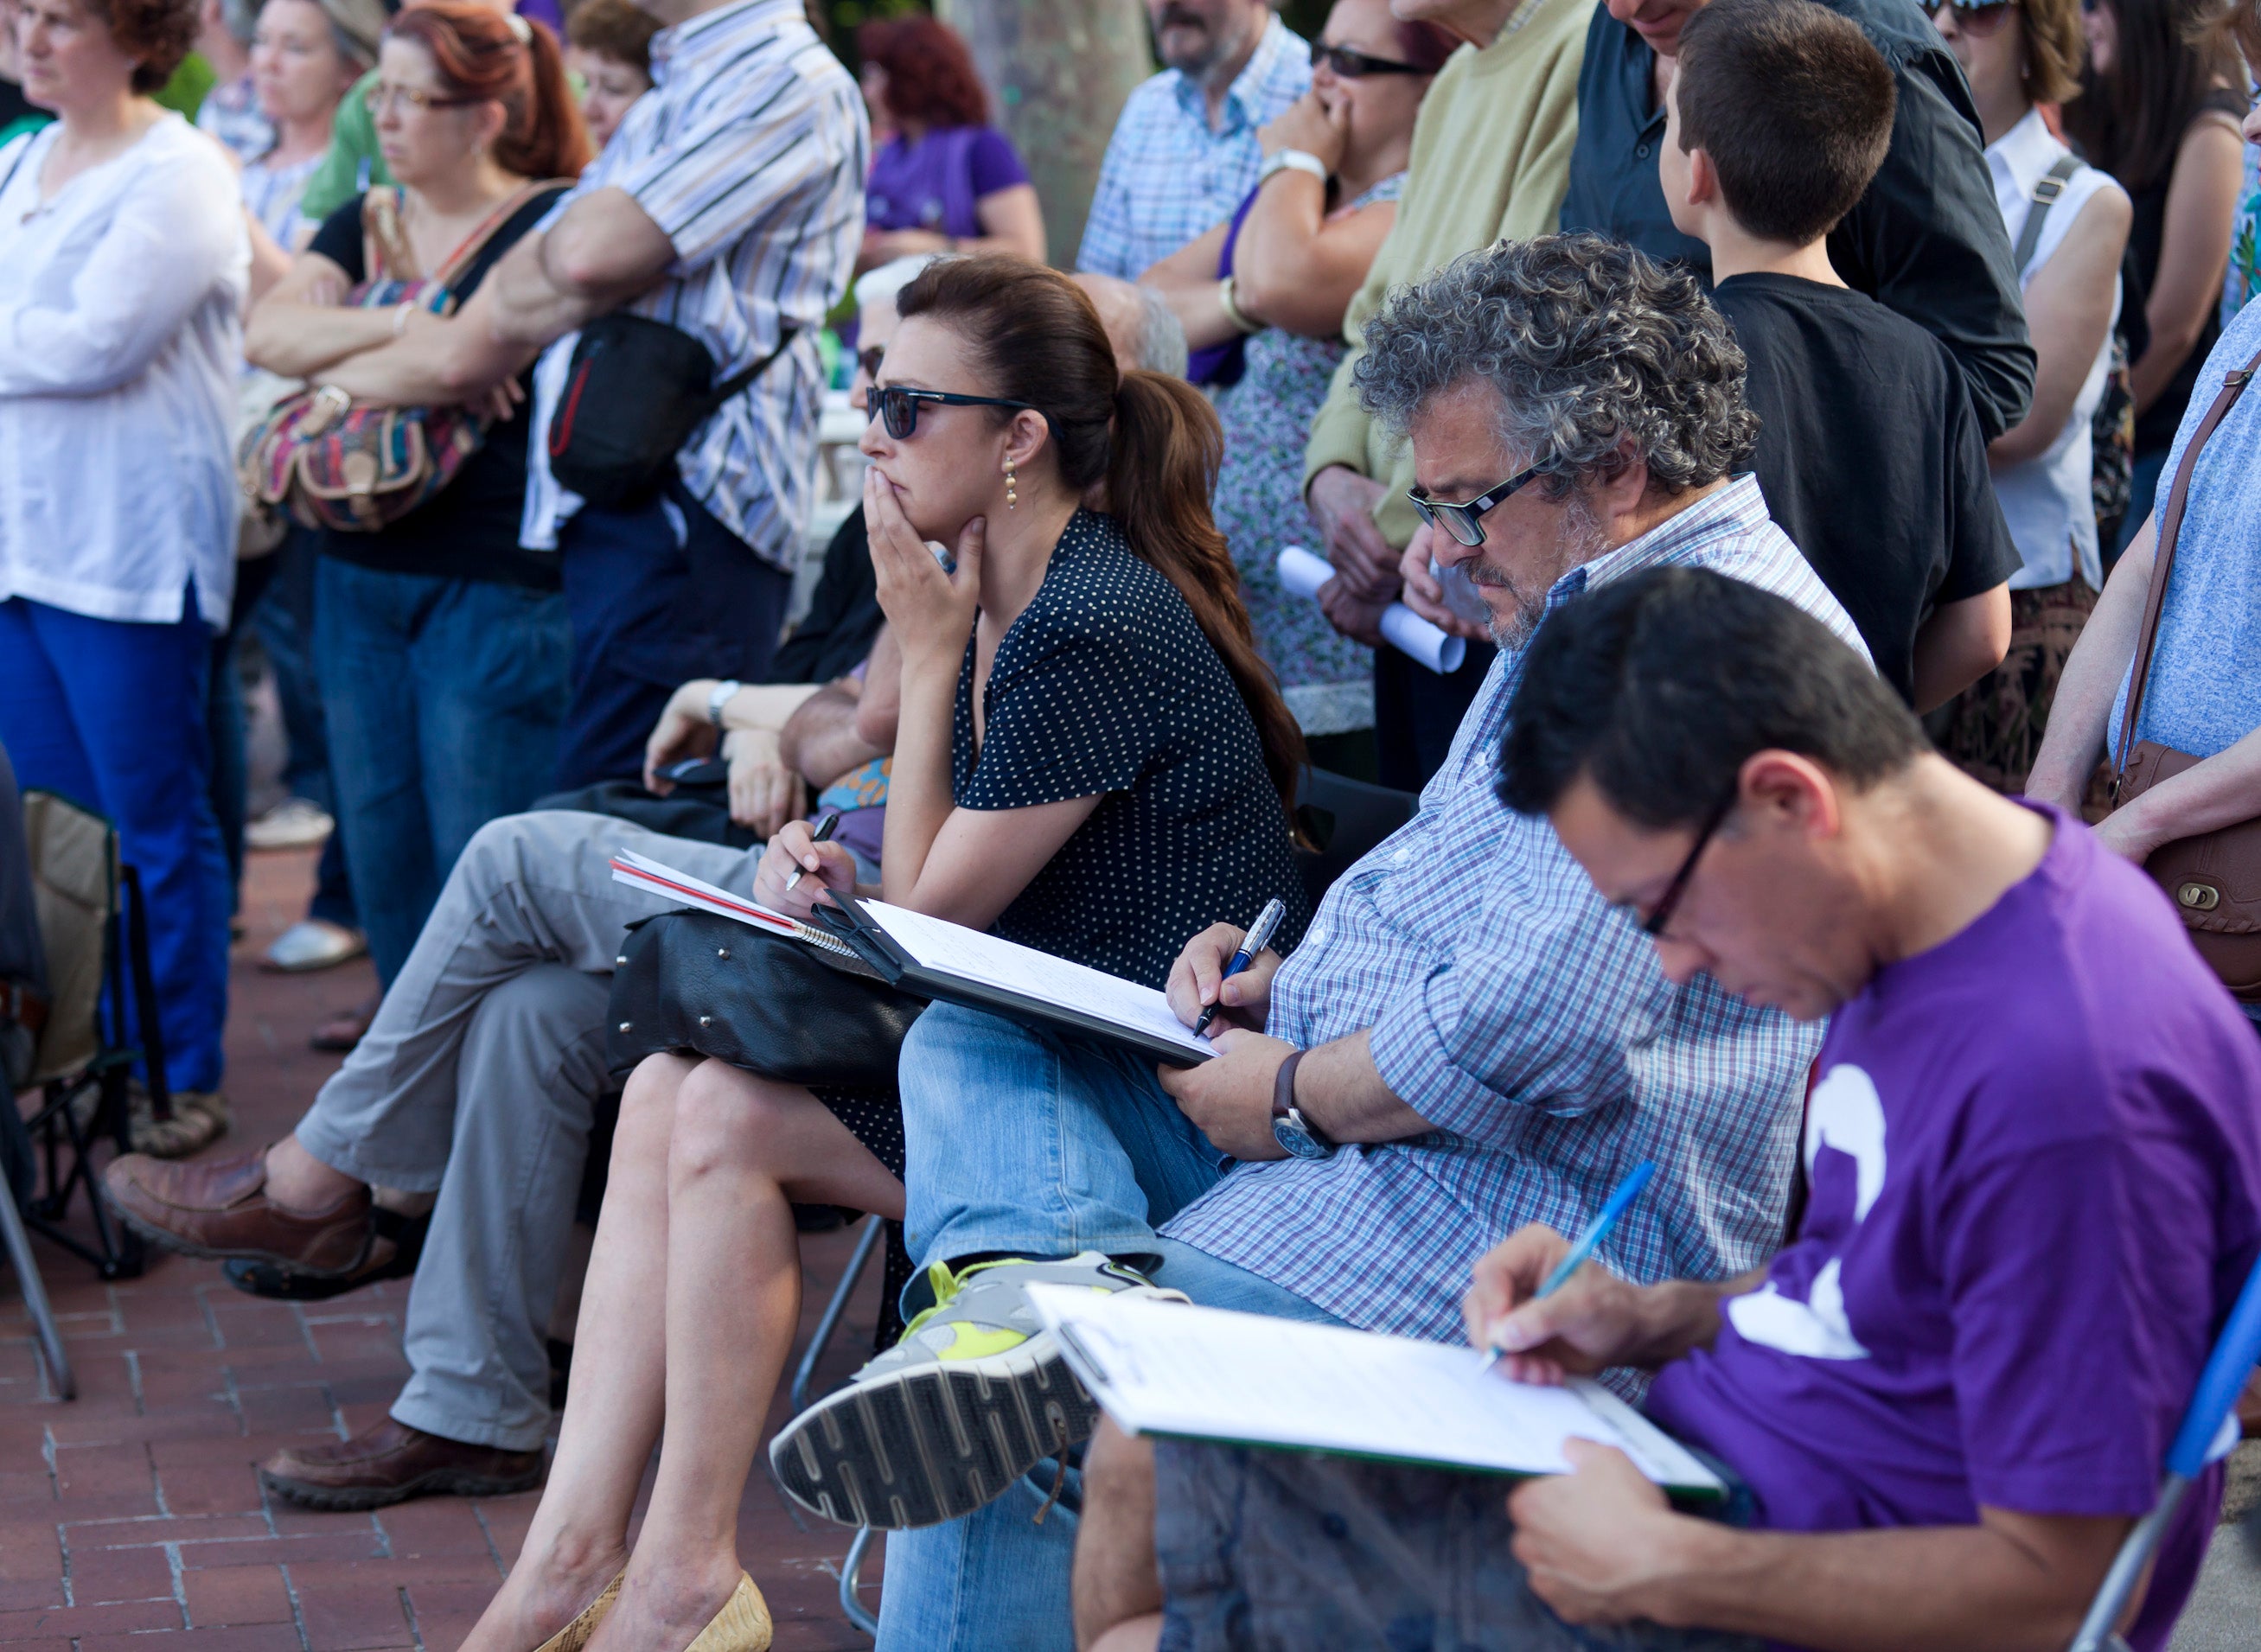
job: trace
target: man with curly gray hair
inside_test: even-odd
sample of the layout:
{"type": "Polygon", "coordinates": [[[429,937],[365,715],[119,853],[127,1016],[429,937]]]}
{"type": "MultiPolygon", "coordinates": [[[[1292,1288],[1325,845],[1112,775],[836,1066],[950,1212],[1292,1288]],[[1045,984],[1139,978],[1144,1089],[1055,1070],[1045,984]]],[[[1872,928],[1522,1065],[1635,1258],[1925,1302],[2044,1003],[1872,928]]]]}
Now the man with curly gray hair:
{"type": "Polygon", "coordinates": [[[1411,501],[1425,521],[1406,559],[1409,600],[1438,622],[1473,636],[1478,628],[1453,613],[1427,562],[1473,584],[1492,613],[1488,632],[1503,648],[1518,648],[1539,625],[1553,588],[1575,569],[1651,532],[1681,512],[1732,488],[1737,502],[1722,518],[1753,534],[1771,527],[1755,482],[1728,479],[1752,455],[1759,426],[1742,399],[1746,361],[1727,324],[1688,274],[1598,235],[1568,233],[1502,244],[1461,257],[1424,281],[1399,290],[1369,326],[1356,384],[1368,414],[1412,439],[1417,460],[1411,501]]]}

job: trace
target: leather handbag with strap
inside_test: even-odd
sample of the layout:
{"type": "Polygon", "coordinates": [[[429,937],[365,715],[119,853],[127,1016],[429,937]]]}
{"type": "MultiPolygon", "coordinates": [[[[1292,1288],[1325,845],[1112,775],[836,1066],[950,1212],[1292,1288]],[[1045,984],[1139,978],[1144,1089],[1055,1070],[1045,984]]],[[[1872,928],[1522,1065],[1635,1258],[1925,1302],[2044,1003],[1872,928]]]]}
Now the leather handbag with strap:
{"type": "MultiPolygon", "coordinates": [[[[389,526],[430,499],[449,483],[484,440],[486,420],[467,407],[398,407],[355,405],[333,387],[306,388],[284,397],[247,432],[238,449],[239,478],[252,513],[281,512],[305,527],[368,533],[389,526]]],[[[371,188],[362,200],[365,278],[350,297],[352,307],[392,311],[406,304],[444,317],[506,250],[494,237],[530,200],[568,185],[552,181],[529,183],[498,205],[436,272],[427,277],[402,274],[417,267],[401,221],[402,192],[396,187],[371,188]]]]}
{"type": "MultiPolygon", "coordinates": [[[[2173,901],[2200,953],[2234,995],[2245,1002],[2261,1002],[2261,816],[2161,844],[2145,861],[2145,868],[2173,901]]],[[[2120,757],[2112,793],[2115,810],[2203,760],[2154,741],[2134,742],[2195,465],[2201,450],[2261,368],[2261,353],[2229,373],[2186,446],[2160,521],[2157,545],[2116,746],[2120,757]]]]}

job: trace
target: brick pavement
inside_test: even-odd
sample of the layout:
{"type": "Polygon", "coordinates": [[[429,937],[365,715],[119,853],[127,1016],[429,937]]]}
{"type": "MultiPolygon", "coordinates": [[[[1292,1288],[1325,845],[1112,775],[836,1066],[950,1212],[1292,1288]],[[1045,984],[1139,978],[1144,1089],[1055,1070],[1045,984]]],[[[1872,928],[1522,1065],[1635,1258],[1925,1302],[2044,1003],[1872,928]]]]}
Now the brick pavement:
{"type": "MultiPolygon", "coordinates": [[[[39,1240],[44,1271],[77,1374],[80,1398],[59,1403],[46,1384],[11,1273],[0,1262],[0,1642],[10,1652],[453,1652],[519,1549],[536,1498],[427,1499],[365,1514],[314,1514],[263,1497],[253,1468],[281,1443],[345,1435],[379,1419],[406,1373],[399,1340],[406,1281],[307,1306],[269,1303],[235,1292],[214,1264],[159,1254],[140,1279],[104,1287],[84,1264],[39,1240]]],[[[372,989],[365,962],[308,978],[263,975],[250,960],[300,912],[312,880],[312,854],[253,856],[245,894],[246,940],[237,948],[227,1045],[234,1126],[220,1150],[284,1134],[336,1061],[305,1047],[316,1021],[372,989]]],[[[764,1476],[756,1474],[741,1508],[740,1553],[779,1620],[776,1646],[796,1652],[867,1646],[838,1612],[834,1592],[849,1533],[815,1522],[801,1530],[764,1476]]],[[[843,1266],[852,1236],[839,1233],[805,1242],[804,1338],[843,1266]]],[[[843,1375],[867,1348],[878,1304],[873,1268],[819,1381],[843,1375]]]]}

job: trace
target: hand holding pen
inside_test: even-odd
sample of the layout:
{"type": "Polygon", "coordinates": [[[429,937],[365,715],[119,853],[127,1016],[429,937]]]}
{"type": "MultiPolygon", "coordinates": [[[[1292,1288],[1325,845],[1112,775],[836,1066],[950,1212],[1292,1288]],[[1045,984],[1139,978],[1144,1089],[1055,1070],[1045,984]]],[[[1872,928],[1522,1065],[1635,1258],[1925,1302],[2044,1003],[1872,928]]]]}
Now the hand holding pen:
{"type": "MultiPolygon", "coordinates": [[[[841,818],[841,811],[834,810],[819,824],[812,837],[812,844],[822,844],[830,840],[837,828],[841,818]]],[[[797,866],[783,885],[785,892],[791,893],[805,874],[807,867],[797,866]]]]}
{"type": "MultiPolygon", "coordinates": [[[[1566,1285],[1593,1256],[1602,1242],[1628,1210],[1654,1176],[1657,1166],[1652,1161],[1642,1161],[1622,1181],[1600,1210],[1547,1273],[1535,1292],[1517,1307],[1547,1298],[1566,1285]]],[[[1482,1368],[1488,1371],[1510,1352],[1495,1341],[1487,1347],[1482,1368]]],[[[1511,1251],[1524,1237],[1519,1236],[1501,1247],[1501,1252],[1511,1251]]],[[[1493,1258],[1489,1257],[1478,1264],[1480,1275],[1493,1258]]]]}
{"type": "Polygon", "coordinates": [[[1284,902],[1274,897],[1262,909],[1224,968],[1219,984],[1219,998],[1203,1009],[1193,1029],[1196,1037],[1203,1034],[1222,1005],[1222,982],[1246,969],[1255,958],[1266,949],[1285,915],[1284,902]]]}

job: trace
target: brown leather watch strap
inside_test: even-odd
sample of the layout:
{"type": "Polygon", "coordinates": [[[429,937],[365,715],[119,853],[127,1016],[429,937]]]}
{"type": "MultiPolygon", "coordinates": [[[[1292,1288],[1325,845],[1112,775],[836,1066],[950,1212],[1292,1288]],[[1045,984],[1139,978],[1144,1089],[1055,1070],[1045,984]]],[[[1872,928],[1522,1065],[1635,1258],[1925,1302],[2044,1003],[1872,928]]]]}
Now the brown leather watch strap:
{"type": "Polygon", "coordinates": [[[1275,1120],[1287,1118],[1295,1106],[1294,1085],[1297,1068],[1306,1052],[1299,1049],[1291,1052],[1275,1072],[1271,1116],[1275,1120]]]}

